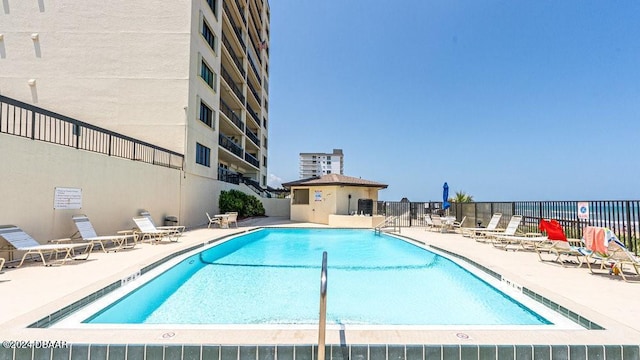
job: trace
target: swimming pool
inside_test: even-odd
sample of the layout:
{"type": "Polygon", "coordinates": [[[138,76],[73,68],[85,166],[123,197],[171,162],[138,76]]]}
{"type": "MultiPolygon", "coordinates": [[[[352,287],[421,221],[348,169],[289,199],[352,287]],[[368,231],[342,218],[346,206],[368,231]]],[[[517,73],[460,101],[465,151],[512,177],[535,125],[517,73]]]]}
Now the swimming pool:
{"type": "Polygon", "coordinates": [[[396,237],[375,234],[369,230],[303,229],[262,229],[185,255],[170,262],[171,267],[153,271],[64,320],[59,326],[68,327],[73,325],[154,324],[222,325],[229,324],[264,325],[302,325],[317,324],[318,312],[320,267],[323,250],[329,253],[329,275],[327,321],[331,324],[363,325],[478,326],[539,326],[546,328],[560,325],[572,327],[570,322],[491,278],[473,270],[470,266],[396,237]]]}

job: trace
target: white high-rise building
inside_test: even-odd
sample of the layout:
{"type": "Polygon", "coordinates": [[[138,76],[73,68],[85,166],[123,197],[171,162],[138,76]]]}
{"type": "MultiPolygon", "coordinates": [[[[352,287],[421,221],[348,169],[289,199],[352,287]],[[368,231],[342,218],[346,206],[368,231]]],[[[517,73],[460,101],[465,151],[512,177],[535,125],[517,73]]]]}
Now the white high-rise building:
{"type": "MultiPolygon", "coordinates": [[[[0,1],[2,16],[0,28],[0,95],[90,124],[179,154],[184,160],[178,167],[180,172],[179,200],[175,201],[187,223],[199,224],[205,212],[216,206],[219,192],[241,182],[263,189],[267,187],[270,8],[267,0],[200,0],[159,2],[74,0],[50,1],[0,1]]],[[[24,141],[13,147],[18,152],[34,145],[24,141]]],[[[155,179],[139,179],[132,175],[126,180],[151,182],[155,179]]],[[[86,184],[79,182],[73,186],[88,188],[86,184]]],[[[4,124],[2,129],[14,127],[4,124]]]]}
{"type": "Polygon", "coordinates": [[[344,157],[342,149],[333,149],[333,153],[300,153],[300,179],[308,178],[316,176],[321,176],[329,174],[337,174],[344,175],[344,157]]]}

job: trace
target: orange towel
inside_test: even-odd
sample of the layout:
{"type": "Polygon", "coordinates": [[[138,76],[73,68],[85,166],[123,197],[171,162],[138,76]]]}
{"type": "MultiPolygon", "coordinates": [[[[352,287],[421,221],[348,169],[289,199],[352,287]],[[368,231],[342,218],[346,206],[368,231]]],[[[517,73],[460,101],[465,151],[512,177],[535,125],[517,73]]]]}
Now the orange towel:
{"type": "Polygon", "coordinates": [[[607,246],[605,243],[605,228],[588,226],[584,228],[583,237],[585,244],[587,248],[598,253],[605,254],[607,253],[607,246]]]}

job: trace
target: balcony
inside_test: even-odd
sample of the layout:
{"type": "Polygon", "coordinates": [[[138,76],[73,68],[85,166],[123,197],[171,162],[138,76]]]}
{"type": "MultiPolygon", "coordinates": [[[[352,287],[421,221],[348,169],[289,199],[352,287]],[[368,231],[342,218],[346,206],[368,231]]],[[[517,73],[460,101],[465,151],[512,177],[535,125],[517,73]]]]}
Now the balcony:
{"type": "Polygon", "coordinates": [[[244,13],[244,7],[240,4],[239,0],[235,0],[235,3],[237,7],[240,14],[242,20],[245,25],[247,24],[246,19],[244,13]]]}
{"type": "Polygon", "coordinates": [[[259,161],[254,156],[250,154],[245,152],[244,157],[245,161],[256,167],[259,167],[259,161]]]}
{"type": "Polygon", "coordinates": [[[241,74],[243,78],[247,75],[243,67],[242,60],[241,62],[240,57],[238,57],[234,51],[232,46],[229,40],[223,32],[222,36],[223,40],[223,43],[228,52],[229,53],[232,60],[241,74]]]}
{"type": "Polygon", "coordinates": [[[220,101],[220,108],[223,114],[230,120],[242,131],[244,131],[244,124],[241,120],[240,116],[235,113],[221,98],[220,101]]]}
{"type": "Polygon", "coordinates": [[[241,48],[244,49],[246,48],[242,35],[242,31],[241,28],[236,25],[231,14],[231,12],[226,2],[223,2],[223,6],[228,19],[231,25],[232,29],[241,45],[241,48]]]}
{"type": "Polygon", "coordinates": [[[219,145],[241,158],[242,158],[244,152],[241,146],[238,145],[225,135],[221,134],[219,134],[219,145]]]}
{"type": "MultiPolygon", "coordinates": [[[[258,104],[261,104],[261,98],[257,91],[254,88],[251,84],[251,82],[248,82],[248,87],[250,91],[253,95],[257,101],[258,104]]],[[[257,119],[256,121],[258,122],[257,119]]]]}
{"type": "Polygon", "coordinates": [[[243,105],[245,102],[245,98],[243,94],[242,95],[242,91],[239,87],[234,81],[230,73],[226,70],[224,66],[222,66],[222,71],[221,69],[223,79],[224,79],[227,84],[238,98],[243,105]]]}
{"type": "Polygon", "coordinates": [[[245,128],[245,133],[250,140],[256,145],[259,147],[260,145],[260,141],[258,138],[257,134],[253,133],[249,128],[245,128]]]}
{"type": "Polygon", "coordinates": [[[257,79],[259,84],[262,84],[260,76],[256,66],[253,62],[251,58],[252,57],[249,57],[249,61],[250,67],[251,67],[256,78],[257,79]]]}
{"type": "Polygon", "coordinates": [[[240,183],[241,175],[237,173],[221,167],[218,167],[218,180],[224,182],[236,184],[236,185],[240,183]]]}
{"type": "Polygon", "coordinates": [[[249,106],[247,106],[247,111],[251,116],[256,123],[257,124],[261,123],[258,121],[259,118],[256,112],[249,106]]]}

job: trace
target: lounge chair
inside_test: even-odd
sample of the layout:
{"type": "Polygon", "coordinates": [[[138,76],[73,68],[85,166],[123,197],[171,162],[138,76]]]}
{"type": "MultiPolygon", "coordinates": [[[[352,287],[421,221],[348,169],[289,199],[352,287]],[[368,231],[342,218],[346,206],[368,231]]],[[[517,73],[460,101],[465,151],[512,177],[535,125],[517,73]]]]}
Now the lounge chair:
{"type": "Polygon", "coordinates": [[[137,234],[141,242],[147,239],[154,244],[159,242],[166,238],[172,242],[177,242],[179,236],[172,230],[160,230],[156,228],[150,220],[146,216],[132,218],[138,228],[137,234]]]}
{"type": "Polygon", "coordinates": [[[100,244],[103,252],[114,251],[114,252],[125,248],[134,248],[136,244],[135,234],[123,234],[102,236],[98,236],[90,221],[86,215],[74,215],[72,218],[83,242],[84,241],[100,244]],[[107,250],[104,243],[111,243],[115,246],[107,250]],[[127,240],[133,240],[133,244],[129,245],[127,240]]]}
{"type": "Polygon", "coordinates": [[[216,224],[220,227],[222,227],[221,222],[221,218],[213,217],[210,216],[208,212],[205,212],[209,222],[208,227],[209,229],[211,225],[216,224]]]}
{"type": "Polygon", "coordinates": [[[552,261],[557,262],[564,266],[566,262],[562,258],[563,256],[574,257],[576,258],[578,267],[580,267],[584,261],[587,251],[585,248],[577,246],[572,246],[569,242],[560,223],[556,220],[552,219],[552,220],[541,219],[540,222],[539,229],[545,233],[547,240],[534,244],[534,249],[539,257],[540,261],[547,261],[541,255],[545,253],[555,255],[555,257],[552,261]]]}
{"type": "Polygon", "coordinates": [[[606,264],[610,264],[609,274],[620,275],[624,281],[628,281],[624,271],[624,265],[631,266],[634,270],[636,274],[640,276],[640,258],[629,251],[619,240],[611,230],[607,228],[597,227],[585,227],[583,234],[583,239],[587,248],[592,251],[586,256],[588,266],[591,272],[595,273],[590,260],[601,263],[600,269],[606,269],[606,264]]]}
{"type": "Polygon", "coordinates": [[[93,247],[93,243],[87,243],[49,244],[41,245],[35,240],[21,229],[14,225],[5,225],[0,227],[0,237],[4,238],[16,250],[25,252],[18,266],[20,268],[28,255],[39,255],[44,266],[48,266],[45,260],[45,255],[49,256],[50,261],[53,255],[57,257],[61,254],[65,255],[61,263],[74,259],[83,260],[88,259],[93,247]],[[75,258],[75,249],[84,249],[83,253],[87,255],[82,259],[75,258]]]}
{"type": "Polygon", "coordinates": [[[425,214],[424,217],[426,228],[425,230],[430,229],[434,227],[434,224],[430,214],[425,214]]]}
{"type": "Polygon", "coordinates": [[[499,230],[497,227],[502,216],[502,213],[495,213],[490,220],[486,228],[476,227],[478,228],[463,228],[462,230],[463,236],[467,236],[476,239],[480,231],[484,231],[499,230]]]}
{"type": "Polygon", "coordinates": [[[143,209],[140,213],[141,216],[143,216],[147,217],[156,228],[156,229],[161,230],[165,230],[174,231],[179,237],[185,230],[185,226],[180,225],[170,226],[156,226],[155,222],[154,222],[152,217],[148,211],[144,210],[143,209]]]}
{"type": "Polygon", "coordinates": [[[463,228],[462,226],[464,223],[466,219],[466,216],[464,216],[460,222],[454,221],[452,225],[452,229],[453,228],[455,232],[462,232],[463,228]]]}
{"type": "Polygon", "coordinates": [[[522,221],[523,217],[520,215],[513,215],[510,220],[506,228],[502,231],[497,230],[491,231],[478,231],[481,235],[490,239],[493,246],[502,249],[506,249],[507,245],[516,244],[522,244],[523,238],[527,238],[526,234],[519,233],[518,230],[519,226],[522,221]]]}

